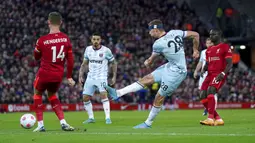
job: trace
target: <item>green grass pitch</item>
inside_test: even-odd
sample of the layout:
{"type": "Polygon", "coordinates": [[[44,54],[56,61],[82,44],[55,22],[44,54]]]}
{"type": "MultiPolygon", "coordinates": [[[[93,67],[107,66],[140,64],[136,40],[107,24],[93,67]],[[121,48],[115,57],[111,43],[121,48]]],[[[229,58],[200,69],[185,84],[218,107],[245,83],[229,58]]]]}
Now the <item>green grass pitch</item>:
{"type": "Polygon", "coordinates": [[[87,118],[87,114],[84,112],[65,112],[65,118],[70,125],[76,127],[76,131],[72,132],[65,132],[60,129],[59,121],[53,112],[48,112],[44,114],[44,122],[47,132],[43,133],[33,133],[32,131],[36,126],[31,129],[23,129],[19,124],[19,119],[25,113],[16,113],[0,114],[0,143],[94,143],[99,142],[104,143],[108,142],[115,143],[132,143],[130,142],[139,143],[168,143],[166,142],[175,143],[243,143],[250,143],[255,142],[255,110],[218,110],[225,122],[225,126],[210,127],[206,126],[201,126],[198,121],[207,118],[201,115],[203,110],[177,110],[175,111],[162,111],[157,117],[151,129],[132,129],[133,126],[143,122],[147,118],[149,111],[111,111],[111,117],[113,124],[109,125],[105,125],[104,112],[95,112],[96,123],[92,124],[84,125],[81,123],[87,118]],[[83,130],[87,128],[87,132],[83,130]]]}

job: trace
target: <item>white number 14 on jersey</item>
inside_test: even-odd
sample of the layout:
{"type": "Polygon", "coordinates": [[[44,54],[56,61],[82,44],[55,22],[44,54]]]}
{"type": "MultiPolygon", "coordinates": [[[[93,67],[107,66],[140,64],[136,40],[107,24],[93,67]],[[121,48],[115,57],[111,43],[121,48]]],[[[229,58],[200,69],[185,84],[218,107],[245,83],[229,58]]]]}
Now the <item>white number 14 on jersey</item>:
{"type": "Polygon", "coordinates": [[[56,46],[52,46],[51,50],[53,50],[52,57],[52,62],[56,62],[56,59],[59,58],[60,58],[62,62],[65,57],[65,53],[63,52],[64,46],[65,45],[62,45],[60,50],[57,56],[56,51],[56,46]]]}

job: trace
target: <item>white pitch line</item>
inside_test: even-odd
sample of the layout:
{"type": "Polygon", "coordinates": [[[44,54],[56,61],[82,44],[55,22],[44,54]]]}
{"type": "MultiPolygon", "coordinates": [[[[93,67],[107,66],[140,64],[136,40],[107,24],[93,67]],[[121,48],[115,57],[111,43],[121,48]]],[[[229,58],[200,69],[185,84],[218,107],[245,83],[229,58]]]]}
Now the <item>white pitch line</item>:
{"type": "Polygon", "coordinates": [[[159,135],[168,136],[255,136],[255,134],[209,134],[193,133],[106,133],[100,132],[97,132],[93,133],[85,133],[83,134],[98,135],[146,135],[161,136],[159,135]]]}
{"type": "MultiPolygon", "coordinates": [[[[85,132],[56,132],[58,133],[50,132],[46,132],[41,134],[46,134],[63,135],[73,135],[71,134],[80,135],[86,135],[84,134],[91,135],[121,135],[119,136],[126,135],[138,135],[143,136],[141,135],[158,136],[227,136],[225,137],[229,136],[244,137],[254,137],[255,135],[255,134],[238,134],[233,133],[227,134],[217,134],[211,133],[213,134],[206,133],[208,134],[198,133],[141,133],[123,132],[114,132],[110,133],[104,132],[91,132],[93,133],[85,132]]],[[[0,135],[2,135],[11,134],[12,136],[17,135],[24,135],[29,133],[27,132],[11,132],[1,133],[0,131],[0,135]]],[[[36,134],[35,132],[34,134],[36,134]]]]}

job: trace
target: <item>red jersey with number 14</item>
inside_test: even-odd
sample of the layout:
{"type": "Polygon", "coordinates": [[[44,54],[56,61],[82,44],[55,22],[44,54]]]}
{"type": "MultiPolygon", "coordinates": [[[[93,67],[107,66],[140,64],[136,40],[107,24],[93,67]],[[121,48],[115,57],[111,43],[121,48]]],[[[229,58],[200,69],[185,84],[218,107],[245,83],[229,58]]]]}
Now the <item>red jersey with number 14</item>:
{"type": "Polygon", "coordinates": [[[37,73],[37,77],[39,77],[41,81],[42,80],[48,82],[58,82],[62,81],[63,76],[64,72],[64,66],[66,58],[67,60],[67,78],[71,78],[73,66],[73,62],[72,47],[71,43],[67,35],[61,32],[57,32],[59,33],[54,33],[46,35],[41,37],[37,40],[36,47],[34,51],[34,56],[37,60],[41,59],[41,62],[40,67],[37,73]]]}
{"type": "Polygon", "coordinates": [[[226,58],[232,58],[232,53],[230,48],[228,44],[223,43],[217,44],[219,45],[209,47],[206,52],[206,60],[208,64],[208,73],[219,73],[224,71],[227,65],[226,58]]]}

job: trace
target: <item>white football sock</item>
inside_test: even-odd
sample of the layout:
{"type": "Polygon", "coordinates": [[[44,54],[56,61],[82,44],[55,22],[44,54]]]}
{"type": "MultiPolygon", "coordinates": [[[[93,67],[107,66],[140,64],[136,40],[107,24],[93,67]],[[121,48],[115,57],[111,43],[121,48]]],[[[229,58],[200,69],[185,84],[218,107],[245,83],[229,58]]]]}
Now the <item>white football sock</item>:
{"type": "Polygon", "coordinates": [[[61,126],[63,124],[67,124],[66,120],[65,119],[63,119],[61,120],[60,121],[61,126]]]}
{"type": "Polygon", "coordinates": [[[140,90],[144,88],[144,87],[141,83],[137,82],[134,83],[123,88],[119,90],[117,90],[117,94],[118,92],[117,96],[120,97],[128,93],[135,92],[140,90]]]}
{"type": "Polygon", "coordinates": [[[102,102],[105,114],[105,119],[110,118],[110,104],[108,98],[104,99],[102,99],[101,102],[102,102]]]}
{"type": "Polygon", "coordinates": [[[93,109],[91,101],[87,101],[89,102],[84,102],[84,107],[87,112],[87,113],[89,117],[89,118],[94,119],[93,109]]]}
{"type": "Polygon", "coordinates": [[[147,119],[145,122],[148,126],[151,126],[153,122],[153,121],[159,112],[160,112],[161,108],[162,107],[157,107],[153,106],[147,119]]]}
{"type": "Polygon", "coordinates": [[[42,119],[41,121],[38,121],[38,126],[40,129],[43,125],[44,127],[44,123],[42,119]]]}

